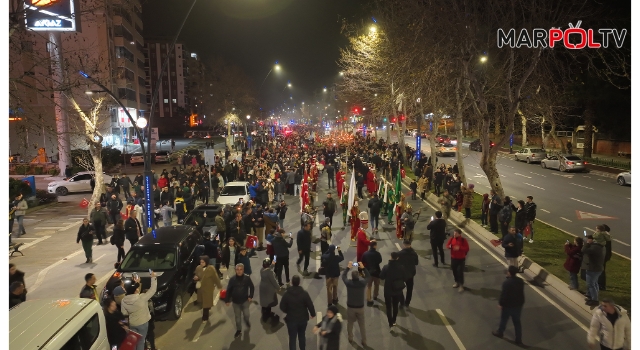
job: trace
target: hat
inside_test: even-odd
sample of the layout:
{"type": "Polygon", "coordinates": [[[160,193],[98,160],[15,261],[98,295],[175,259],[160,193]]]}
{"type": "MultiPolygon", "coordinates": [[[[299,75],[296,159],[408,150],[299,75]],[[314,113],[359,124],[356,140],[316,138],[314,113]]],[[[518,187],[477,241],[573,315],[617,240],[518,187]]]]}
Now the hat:
{"type": "Polygon", "coordinates": [[[406,210],[412,209],[412,206],[409,204],[406,205],[406,210]]]}
{"type": "Polygon", "coordinates": [[[332,305],[328,307],[327,310],[333,312],[335,316],[336,315],[337,315],[339,311],[337,307],[334,305],[332,305]]]}
{"type": "Polygon", "coordinates": [[[361,213],[360,211],[359,217],[361,224],[368,224],[369,218],[368,213],[366,211],[362,211],[361,213]]]}

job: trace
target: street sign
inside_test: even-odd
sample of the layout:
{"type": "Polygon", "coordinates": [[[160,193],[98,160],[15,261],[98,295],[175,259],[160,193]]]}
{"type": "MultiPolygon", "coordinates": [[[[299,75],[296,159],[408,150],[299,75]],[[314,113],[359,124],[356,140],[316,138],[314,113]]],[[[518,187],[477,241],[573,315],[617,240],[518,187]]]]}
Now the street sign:
{"type": "Polygon", "coordinates": [[[205,149],[204,152],[204,156],[205,164],[210,165],[216,164],[215,163],[215,150],[213,149],[205,149]]]}
{"type": "Polygon", "coordinates": [[[510,142],[509,140],[510,144],[510,149],[513,145],[513,143],[514,137],[513,139],[513,134],[511,134],[510,137],[510,142]]]}
{"type": "Polygon", "coordinates": [[[54,31],[80,32],[80,13],[77,0],[26,0],[24,6],[25,23],[27,28],[32,31],[45,31],[49,32],[54,31]]]}
{"type": "Polygon", "coordinates": [[[613,219],[617,219],[617,218],[609,216],[592,213],[576,210],[576,214],[578,218],[578,219],[585,220],[600,220],[613,219]]]}
{"type": "Polygon", "coordinates": [[[158,129],[157,127],[155,128],[150,128],[150,141],[151,139],[150,146],[150,151],[152,154],[156,152],[157,151],[156,146],[158,139],[159,141],[158,133],[158,129]]]}
{"type": "Polygon", "coordinates": [[[419,133],[416,136],[416,161],[419,162],[421,158],[421,137],[419,133]]]}

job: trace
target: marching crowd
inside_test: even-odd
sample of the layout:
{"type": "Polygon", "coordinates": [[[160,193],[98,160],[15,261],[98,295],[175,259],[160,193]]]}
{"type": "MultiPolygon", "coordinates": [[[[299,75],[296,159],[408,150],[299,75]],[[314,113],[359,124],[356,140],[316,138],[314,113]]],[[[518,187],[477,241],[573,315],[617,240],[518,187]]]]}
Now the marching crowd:
{"type": "MultiPolygon", "coordinates": [[[[354,342],[353,326],[358,323],[361,344],[366,347],[365,309],[379,301],[380,285],[384,280],[382,293],[389,328],[394,329],[399,308],[407,308],[411,305],[418,255],[412,247],[417,216],[401,189],[403,154],[397,145],[370,137],[346,136],[312,142],[306,129],[285,138],[266,138],[252,150],[243,148],[240,156],[233,156],[231,150],[220,152],[215,164],[207,167],[199,157],[181,160],[180,165],[156,175],[152,190],[157,223],[166,226],[184,223],[185,216],[200,203],[216,202],[225,184],[232,181],[249,181],[251,202],[225,206],[216,218],[216,232],[203,232],[204,240],[198,252],[200,263],[194,271],[195,303],[202,308],[202,321],[208,321],[211,309],[218,299],[234,309],[236,337],[250,329],[249,306],[255,295],[251,257],[265,250],[259,272],[258,297],[263,322],[279,323],[276,307],[283,313],[289,336],[289,349],[304,349],[308,322],[314,321],[313,332],[320,337],[321,349],[339,349],[343,317],[338,311],[338,289],[342,282],[347,291],[346,314],[348,341],[354,342]],[[295,240],[298,255],[296,265],[301,275],[325,280],[327,308],[322,320],[314,320],[316,313],[310,294],[301,286],[299,274],[290,275],[290,252],[295,240]],[[380,215],[396,228],[396,236],[403,248],[383,258],[378,249],[380,215]],[[333,218],[342,209],[342,221],[356,247],[355,259],[347,262],[339,244],[334,244],[333,218]],[[300,228],[294,236],[284,225],[288,207],[285,194],[301,201],[300,228]],[[320,244],[321,264],[316,272],[308,272],[313,243],[320,244]],[[319,177],[326,173],[329,193],[325,199],[318,198],[319,177]],[[316,225],[318,211],[324,216],[324,221],[316,225]],[[360,201],[366,198],[367,208],[360,207],[360,201]]],[[[416,179],[410,185],[412,199],[424,198],[434,186],[440,208],[427,226],[435,267],[445,263],[445,250],[450,251],[450,265],[457,291],[464,292],[464,270],[469,244],[459,228],[447,233],[447,221],[452,210],[463,212],[468,223],[474,198],[474,186],[461,184],[456,165],[447,167],[442,164],[433,169],[429,158],[413,159],[411,147],[405,153],[412,160],[416,179]]],[[[503,236],[496,242],[505,248],[505,257],[509,266],[499,301],[502,310],[500,323],[493,335],[502,337],[509,317],[513,320],[517,345],[522,343],[521,313],[524,303],[524,281],[518,277],[518,257],[522,255],[524,236],[532,243],[537,206],[531,197],[513,204],[509,197],[501,198],[493,193],[482,195],[482,225],[503,236]],[[515,226],[509,227],[514,212],[515,226]]],[[[123,260],[125,239],[133,246],[143,233],[145,207],[143,180],[140,174],[133,179],[124,174],[115,177],[78,231],[77,242],[82,243],[88,263],[92,261],[93,238],[106,245],[106,226],[113,224],[113,233],[109,242],[117,248],[117,263],[123,260]]],[[[145,349],[145,336],[150,349],[155,349],[152,308],[148,300],[155,294],[156,278],[152,273],[150,289],[142,291],[139,279],[124,279],[111,298],[103,303],[110,343],[119,346],[130,328],[143,336],[137,349],[145,349]],[[128,325],[121,323],[124,314],[130,316],[128,325]]],[[[579,272],[583,269],[588,287],[588,302],[598,304],[598,290],[605,288],[604,266],[611,254],[609,228],[601,224],[594,235],[565,244],[567,259],[565,266],[570,273],[573,288],[577,288],[579,272]]],[[[625,334],[629,319],[611,300],[603,300],[593,317],[589,342],[602,344],[602,349],[618,349],[631,340],[625,334]]],[[[26,300],[24,277],[10,264],[10,273],[13,277],[10,290],[10,307],[26,300]]],[[[87,274],[80,296],[99,300],[93,274],[87,274]]]]}

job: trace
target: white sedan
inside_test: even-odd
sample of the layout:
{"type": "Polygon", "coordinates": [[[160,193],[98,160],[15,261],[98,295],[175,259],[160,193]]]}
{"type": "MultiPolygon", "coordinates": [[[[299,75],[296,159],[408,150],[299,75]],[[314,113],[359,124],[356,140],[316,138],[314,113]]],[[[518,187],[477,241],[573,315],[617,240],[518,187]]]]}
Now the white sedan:
{"type": "MultiPolygon", "coordinates": [[[[87,192],[91,191],[91,182],[94,172],[92,171],[86,171],[84,172],[79,172],[70,178],[57,180],[49,183],[48,186],[48,193],[56,194],[61,196],[65,196],[69,193],[74,192],[87,192]]],[[[103,173],[103,182],[107,185],[112,181],[112,177],[103,173]]]]}
{"type": "Polygon", "coordinates": [[[623,186],[627,185],[631,185],[631,173],[630,171],[628,172],[623,172],[617,175],[617,181],[618,185],[623,186]]]}
{"type": "Polygon", "coordinates": [[[237,182],[230,182],[226,184],[222,190],[218,199],[218,203],[222,205],[226,204],[235,205],[241,198],[245,204],[250,200],[249,187],[249,182],[243,181],[239,181],[237,182]]]}

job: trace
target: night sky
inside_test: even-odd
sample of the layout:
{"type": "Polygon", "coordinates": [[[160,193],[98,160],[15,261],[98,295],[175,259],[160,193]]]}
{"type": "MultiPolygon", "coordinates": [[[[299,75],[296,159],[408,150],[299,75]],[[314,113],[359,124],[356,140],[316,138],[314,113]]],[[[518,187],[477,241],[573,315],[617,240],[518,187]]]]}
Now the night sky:
{"type": "MultiPolygon", "coordinates": [[[[292,95],[296,104],[305,100],[309,101],[313,94],[334,81],[339,72],[336,62],[339,57],[339,47],[346,46],[346,38],[340,31],[343,17],[352,22],[369,21],[365,0],[198,0],[178,40],[185,43],[188,49],[202,56],[217,55],[243,68],[258,88],[276,60],[280,62],[281,71],[271,73],[260,92],[260,104],[266,108],[273,108],[292,95]],[[290,79],[293,89],[283,89],[290,79]]],[[[174,36],[190,5],[192,0],[143,0],[144,37],[174,36]]]]}

